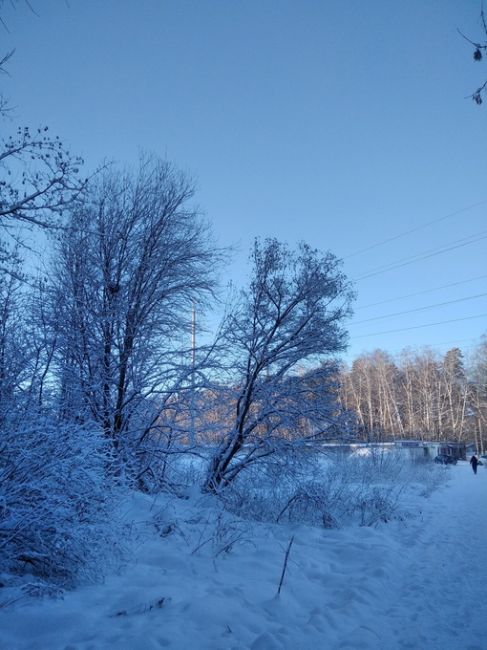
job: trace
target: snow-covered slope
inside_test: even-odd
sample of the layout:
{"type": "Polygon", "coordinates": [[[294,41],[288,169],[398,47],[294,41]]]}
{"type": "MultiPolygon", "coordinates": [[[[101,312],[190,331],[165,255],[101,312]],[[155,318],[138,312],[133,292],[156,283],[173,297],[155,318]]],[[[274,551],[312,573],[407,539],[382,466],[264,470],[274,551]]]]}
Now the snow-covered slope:
{"type": "Polygon", "coordinates": [[[487,650],[487,467],[480,467],[476,477],[466,462],[445,470],[452,480],[426,499],[418,499],[415,518],[369,528],[351,527],[337,531],[300,526],[248,525],[221,517],[210,501],[186,500],[175,505],[161,497],[155,500],[136,494],[132,506],[140,533],[135,561],[101,585],[85,587],[64,595],[63,599],[25,602],[0,610],[0,649],[7,650],[150,650],[162,648],[208,650],[316,650],[320,649],[379,650],[487,650]],[[276,596],[286,549],[293,534],[294,539],[280,597],[276,596]]]}

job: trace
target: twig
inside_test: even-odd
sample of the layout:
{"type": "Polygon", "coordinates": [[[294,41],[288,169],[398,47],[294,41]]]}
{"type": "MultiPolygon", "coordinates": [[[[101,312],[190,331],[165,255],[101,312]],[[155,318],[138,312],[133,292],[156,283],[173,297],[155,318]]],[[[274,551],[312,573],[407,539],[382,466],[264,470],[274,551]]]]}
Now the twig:
{"type": "Polygon", "coordinates": [[[286,551],[284,561],[283,567],[279,584],[277,594],[278,597],[280,594],[284,579],[287,568],[288,561],[291,548],[294,541],[294,534],[291,538],[286,551]]]}
{"type": "Polygon", "coordinates": [[[276,519],[276,523],[279,523],[280,519],[287,509],[297,500],[300,495],[298,494],[294,494],[288,501],[282,510],[281,510],[276,519]]]}
{"type": "Polygon", "coordinates": [[[168,600],[165,596],[155,601],[137,606],[131,609],[124,610],[120,610],[114,613],[109,615],[112,618],[128,616],[148,613],[154,609],[161,609],[168,600]]]}

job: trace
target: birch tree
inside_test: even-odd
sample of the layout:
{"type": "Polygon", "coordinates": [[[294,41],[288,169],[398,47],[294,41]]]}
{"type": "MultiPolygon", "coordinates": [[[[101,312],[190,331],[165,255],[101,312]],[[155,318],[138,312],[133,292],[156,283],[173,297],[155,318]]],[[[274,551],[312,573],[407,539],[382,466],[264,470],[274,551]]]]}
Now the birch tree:
{"type": "Polygon", "coordinates": [[[446,353],[443,360],[442,367],[442,373],[444,400],[446,404],[443,429],[447,436],[452,437],[456,440],[463,440],[465,431],[465,421],[468,392],[468,385],[466,379],[462,351],[458,348],[453,348],[446,353]]]}
{"type": "Polygon", "coordinates": [[[442,357],[430,348],[406,349],[395,359],[381,350],[361,355],[354,360],[350,369],[343,369],[341,376],[341,399],[344,404],[355,412],[363,437],[367,439],[381,435],[388,439],[406,435],[423,439],[466,441],[473,438],[480,440],[485,416],[482,408],[484,389],[482,382],[482,344],[474,356],[470,371],[470,381],[464,367],[462,351],[458,348],[452,348],[442,357]]]}
{"type": "Polygon", "coordinates": [[[470,411],[469,418],[478,450],[483,454],[487,449],[487,335],[484,335],[480,343],[475,350],[472,358],[470,370],[470,402],[469,400],[470,411]]]}

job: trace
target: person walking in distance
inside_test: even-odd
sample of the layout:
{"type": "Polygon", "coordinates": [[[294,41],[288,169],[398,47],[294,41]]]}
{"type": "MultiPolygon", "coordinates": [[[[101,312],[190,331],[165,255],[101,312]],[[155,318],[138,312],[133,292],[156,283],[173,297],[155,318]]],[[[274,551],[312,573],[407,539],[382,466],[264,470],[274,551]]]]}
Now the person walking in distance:
{"type": "Polygon", "coordinates": [[[471,457],[470,461],[474,474],[477,474],[478,460],[475,454],[471,457]]]}

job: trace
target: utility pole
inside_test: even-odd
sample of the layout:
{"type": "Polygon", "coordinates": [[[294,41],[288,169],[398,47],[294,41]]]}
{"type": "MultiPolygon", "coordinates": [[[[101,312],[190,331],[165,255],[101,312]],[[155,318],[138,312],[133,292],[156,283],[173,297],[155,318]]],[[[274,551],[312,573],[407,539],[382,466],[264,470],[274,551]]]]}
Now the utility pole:
{"type": "Polygon", "coordinates": [[[195,304],[193,301],[192,312],[192,381],[194,386],[195,359],[196,336],[196,313],[195,304]]]}
{"type": "Polygon", "coordinates": [[[191,385],[190,408],[190,433],[189,438],[190,446],[193,447],[196,441],[195,428],[195,372],[196,360],[195,356],[196,352],[196,311],[195,304],[193,301],[192,310],[191,346],[191,385]]]}

